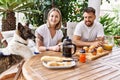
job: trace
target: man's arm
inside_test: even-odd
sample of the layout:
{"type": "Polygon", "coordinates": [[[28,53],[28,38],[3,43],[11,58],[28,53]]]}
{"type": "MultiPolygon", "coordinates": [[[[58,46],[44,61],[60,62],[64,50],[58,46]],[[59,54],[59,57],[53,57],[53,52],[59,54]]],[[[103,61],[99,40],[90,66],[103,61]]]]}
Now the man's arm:
{"type": "Polygon", "coordinates": [[[73,38],[73,42],[76,46],[80,47],[85,46],[90,46],[91,44],[91,42],[86,42],[82,41],[80,36],[74,35],[73,38]]]}
{"type": "MultiPolygon", "coordinates": [[[[82,41],[80,36],[74,35],[73,38],[73,43],[78,47],[87,46],[91,46],[92,45],[97,47],[102,45],[103,43],[103,41],[99,40],[94,41],[90,42],[88,42],[82,41]]],[[[101,38],[100,37],[100,39],[101,39],[101,38]]]]}
{"type": "Polygon", "coordinates": [[[104,37],[98,37],[97,36],[96,41],[104,41],[104,37]]]}

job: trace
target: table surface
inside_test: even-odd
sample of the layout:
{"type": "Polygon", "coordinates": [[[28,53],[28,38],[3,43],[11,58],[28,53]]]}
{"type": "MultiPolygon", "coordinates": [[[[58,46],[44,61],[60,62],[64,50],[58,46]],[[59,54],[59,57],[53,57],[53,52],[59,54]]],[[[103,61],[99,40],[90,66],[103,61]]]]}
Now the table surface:
{"type": "Polygon", "coordinates": [[[88,60],[84,63],[77,62],[77,65],[74,67],[67,69],[49,69],[43,66],[41,61],[40,60],[41,57],[45,55],[58,56],[61,56],[61,53],[59,52],[52,52],[50,51],[42,53],[32,57],[30,60],[26,61],[22,68],[24,77],[28,80],[90,80],[88,79],[93,80],[120,80],[120,48],[116,48],[114,49],[113,49],[111,53],[107,55],[92,61],[88,60]]]}

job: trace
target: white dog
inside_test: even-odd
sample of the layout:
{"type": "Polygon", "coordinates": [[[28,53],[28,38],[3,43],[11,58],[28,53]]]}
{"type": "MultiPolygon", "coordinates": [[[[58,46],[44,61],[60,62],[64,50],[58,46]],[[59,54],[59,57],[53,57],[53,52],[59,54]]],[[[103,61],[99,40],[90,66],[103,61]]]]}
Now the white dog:
{"type": "Polygon", "coordinates": [[[33,57],[33,54],[31,50],[27,45],[28,45],[28,39],[34,39],[35,41],[35,37],[34,35],[28,27],[24,26],[20,23],[18,23],[18,26],[14,34],[13,39],[9,42],[7,47],[2,49],[1,51],[0,49],[0,69],[4,68],[3,69],[3,71],[5,67],[6,68],[5,70],[9,68],[9,66],[13,66],[12,65],[19,62],[23,59],[29,59],[32,55],[33,57]]]}

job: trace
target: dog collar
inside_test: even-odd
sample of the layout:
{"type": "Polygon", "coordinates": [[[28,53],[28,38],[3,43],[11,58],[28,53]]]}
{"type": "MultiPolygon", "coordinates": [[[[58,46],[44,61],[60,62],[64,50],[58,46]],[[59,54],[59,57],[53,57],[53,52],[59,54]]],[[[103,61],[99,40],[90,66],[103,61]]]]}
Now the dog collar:
{"type": "Polygon", "coordinates": [[[17,42],[23,44],[27,46],[27,44],[25,43],[23,43],[17,40],[14,40],[17,42]]]}

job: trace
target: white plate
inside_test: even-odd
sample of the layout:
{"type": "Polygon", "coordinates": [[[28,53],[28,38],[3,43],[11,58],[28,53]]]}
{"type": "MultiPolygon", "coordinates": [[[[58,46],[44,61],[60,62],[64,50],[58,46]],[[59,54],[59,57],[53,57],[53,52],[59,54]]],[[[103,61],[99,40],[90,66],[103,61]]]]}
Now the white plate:
{"type": "MultiPolygon", "coordinates": [[[[48,68],[53,69],[66,68],[70,68],[76,65],[76,62],[75,61],[71,61],[69,65],[59,66],[50,66],[46,63],[48,62],[43,62],[45,61],[42,62],[44,66],[48,68]]],[[[67,62],[62,62],[65,63],[67,62]]]]}

